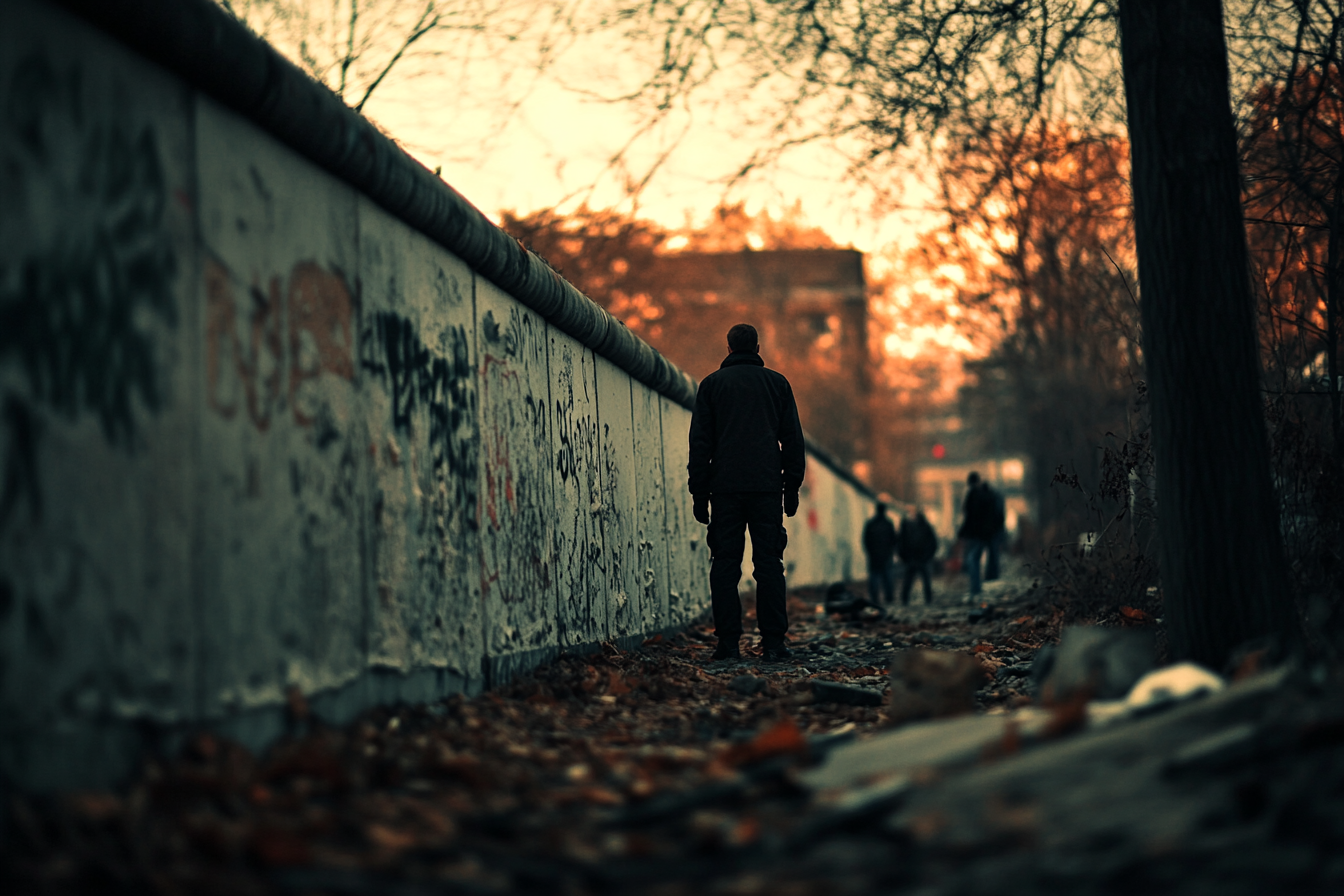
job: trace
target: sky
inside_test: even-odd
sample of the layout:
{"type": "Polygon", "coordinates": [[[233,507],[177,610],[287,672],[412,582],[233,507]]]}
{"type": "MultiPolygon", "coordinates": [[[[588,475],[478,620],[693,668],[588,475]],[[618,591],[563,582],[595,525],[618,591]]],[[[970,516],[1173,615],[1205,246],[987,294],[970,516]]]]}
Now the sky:
{"type": "MultiPolygon", "coordinates": [[[[582,201],[599,208],[618,206],[673,228],[704,221],[717,203],[746,201],[750,213],[765,209],[777,215],[799,202],[808,223],[820,226],[838,243],[869,253],[910,242],[917,231],[932,226],[937,218],[924,210],[932,196],[917,176],[898,170],[883,172],[867,185],[848,175],[847,147],[818,142],[793,149],[773,164],[729,185],[734,174],[754,152],[771,144],[768,89],[747,89],[732,67],[696,102],[675,110],[665,121],[641,134],[648,121],[633,104],[608,99],[633,92],[648,69],[648,52],[607,31],[575,36],[524,24],[522,38],[512,41],[448,30],[421,42],[379,87],[363,111],[429,168],[442,167],[442,178],[493,219],[504,209],[524,213],[546,207],[572,208],[582,201]],[[544,42],[553,49],[547,72],[537,76],[538,45],[544,42]],[[627,179],[640,179],[655,170],[633,203],[624,187],[627,179]],[[627,147],[625,167],[613,167],[609,160],[627,147]]],[[[495,25],[506,32],[518,26],[507,21],[495,25]]],[[[516,12],[536,5],[517,0],[516,12]]]]}
{"type": "MultiPolygon", "coordinates": [[[[852,175],[850,162],[862,147],[818,141],[797,146],[744,177],[733,177],[754,154],[778,145],[773,114],[786,83],[751,83],[747,69],[727,61],[708,87],[651,126],[646,104],[613,99],[635,93],[652,65],[650,46],[631,43],[610,29],[591,29],[593,12],[611,6],[601,0],[417,0],[360,0],[361,18],[356,40],[366,44],[350,71],[346,100],[354,106],[413,25],[427,2],[453,12],[446,25],[415,44],[380,83],[362,110],[396,141],[494,221],[504,209],[524,214],[544,208],[617,207],[675,230],[706,223],[717,204],[744,202],[750,215],[764,210],[779,218],[798,204],[806,224],[820,227],[838,244],[865,252],[870,279],[900,274],[896,260],[920,233],[938,227],[943,217],[927,209],[935,197],[917,167],[871,168],[866,181],[852,175]],[[557,11],[574,17],[559,27],[552,15],[557,11]],[[627,183],[647,179],[632,198],[627,183]]],[[[330,87],[338,84],[338,64],[347,47],[349,0],[229,0],[250,25],[296,62],[307,54],[330,87]],[[288,25],[276,12],[287,9],[288,25]]],[[[882,347],[893,360],[931,353],[945,357],[945,387],[957,385],[955,358],[972,350],[953,322],[931,323],[902,311],[912,303],[950,302],[934,284],[914,280],[889,297],[882,347]]]]}

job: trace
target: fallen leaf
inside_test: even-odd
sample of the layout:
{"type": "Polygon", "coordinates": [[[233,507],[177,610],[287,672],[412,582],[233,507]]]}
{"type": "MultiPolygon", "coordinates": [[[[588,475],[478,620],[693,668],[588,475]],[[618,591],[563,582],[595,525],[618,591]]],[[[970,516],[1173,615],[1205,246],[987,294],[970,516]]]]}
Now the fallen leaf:
{"type": "Polygon", "coordinates": [[[624,804],[625,800],[623,796],[617,792],[606,787],[596,786],[588,786],[580,789],[579,793],[583,800],[593,804],[607,806],[619,806],[624,804]]]}
{"type": "Polygon", "coordinates": [[[1013,720],[1008,720],[1005,724],[1003,736],[998,740],[985,745],[981,752],[981,761],[992,761],[1014,755],[1021,750],[1021,738],[1018,724],[1013,720]]]}
{"type": "Polygon", "coordinates": [[[1240,659],[1231,677],[1234,682],[1240,681],[1258,674],[1264,671],[1269,667],[1269,650],[1262,648],[1250,652],[1240,659]]]}
{"type": "Polygon", "coordinates": [[[621,674],[617,671],[613,669],[609,674],[607,690],[607,694],[613,696],[617,696],[631,693],[632,689],[621,674]]]}
{"type": "Polygon", "coordinates": [[[73,794],[68,797],[68,804],[73,811],[89,821],[96,822],[101,822],[121,814],[123,806],[122,800],[113,794],[102,792],[85,792],[73,794]]]}
{"type": "Polygon", "coordinates": [[[307,720],[310,713],[308,703],[301,690],[296,686],[290,686],[286,692],[286,702],[288,715],[292,721],[302,722],[307,720]]]}
{"type": "Polygon", "coordinates": [[[753,816],[746,816],[738,821],[733,827],[726,838],[726,843],[733,847],[743,847],[756,841],[760,834],[760,821],[753,816]]]}
{"type": "Polygon", "coordinates": [[[1042,732],[1042,736],[1047,739],[1061,737],[1082,729],[1087,723],[1087,695],[1084,691],[1075,699],[1056,705],[1051,716],[1042,732]]]}
{"type": "Polygon", "coordinates": [[[775,756],[801,753],[807,750],[807,741],[794,719],[790,716],[786,716],[748,742],[732,745],[719,757],[726,765],[733,767],[758,761],[775,756]]]}
{"type": "Polygon", "coordinates": [[[309,843],[295,832],[273,828],[259,828],[253,835],[249,843],[249,851],[256,860],[262,864],[273,867],[291,866],[307,864],[311,861],[312,852],[309,843]]]}
{"type": "Polygon", "coordinates": [[[1126,618],[1136,621],[1147,621],[1151,618],[1149,614],[1142,610],[1128,606],[1121,606],[1119,610],[1120,614],[1126,618]]]}
{"type": "Polygon", "coordinates": [[[371,844],[383,853],[399,854],[414,847],[418,841],[413,833],[379,823],[372,823],[365,828],[365,835],[371,844]]]}

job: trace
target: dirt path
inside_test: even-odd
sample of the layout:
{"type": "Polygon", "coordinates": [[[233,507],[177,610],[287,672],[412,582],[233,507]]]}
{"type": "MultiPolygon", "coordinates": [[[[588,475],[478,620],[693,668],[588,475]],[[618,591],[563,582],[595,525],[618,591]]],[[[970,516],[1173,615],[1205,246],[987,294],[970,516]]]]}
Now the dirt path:
{"type": "MultiPolygon", "coordinates": [[[[934,604],[903,609],[884,617],[847,621],[818,612],[817,592],[798,592],[790,598],[794,663],[708,663],[714,639],[703,623],[629,653],[609,648],[585,657],[568,657],[483,697],[371,713],[344,730],[311,727],[295,705],[295,735],[259,758],[211,737],[199,737],[179,761],[151,764],[125,792],[82,794],[51,801],[13,801],[4,874],[7,892],[318,893],[835,893],[914,888],[922,892],[1009,892],[975,869],[1010,869],[1032,889],[1033,849],[1074,850],[1068,836],[1040,839],[1042,820],[1105,838],[1053,803],[1039,767],[998,784],[958,785],[987,768],[1000,774],[1057,746],[983,760],[965,771],[932,773],[877,794],[857,790],[827,804],[805,786],[806,774],[834,751],[888,729],[883,703],[889,658],[900,648],[917,645],[970,653],[985,667],[978,707],[991,716],[1027,703],[1027,672],[1036,649],[1058,631],[1058,615],[1034,604],[1024,578],[992,586],[973,624],[957,579],[942,580],[934,604]],[[996,822],[982,818],[991,803],[996,822]]],[[[1117,762],[1084,752],[1073,758],[1069,788],[1114,799],[1117,762]]],[[[1344,765],[1328,713],[1317,708],[1325,764],[1323,781],[1344,780],[1344,765]]],[[[1176,743],[1208,731],[1188,723],[1184,734],[1145,735],[1145,743],[1176,743]]],[[[1281,797],[1251,789],[1239,800],[1262,811],[1281,797]]],[[[1292,867],[1322,876],[1316,852],[1292,867]]],[[[1130,838],[1125,853],[1145,855],[1151,841],[1130,838]]]]}

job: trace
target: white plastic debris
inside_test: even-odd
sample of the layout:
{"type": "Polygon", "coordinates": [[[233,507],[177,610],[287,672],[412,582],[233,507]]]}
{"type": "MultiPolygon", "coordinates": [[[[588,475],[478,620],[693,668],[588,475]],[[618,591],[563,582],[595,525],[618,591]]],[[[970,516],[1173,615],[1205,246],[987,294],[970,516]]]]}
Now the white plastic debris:
{"type": "Polygon", "coordinates": [[[1179,702],[1223,690],[1227,683],[1218,675],[1194,663],[1184,662],[1148,673],[1135,684],[1124,702],[1130,711],[1173,702],[1179,702]]]}

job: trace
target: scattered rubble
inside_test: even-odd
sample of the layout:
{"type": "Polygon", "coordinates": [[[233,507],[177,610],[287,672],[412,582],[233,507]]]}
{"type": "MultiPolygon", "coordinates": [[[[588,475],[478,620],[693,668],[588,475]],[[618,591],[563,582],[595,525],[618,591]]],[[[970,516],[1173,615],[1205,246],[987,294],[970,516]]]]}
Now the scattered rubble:
{"type": "Polygon", "coordinates": [[[1132,628],[1111,628],[1095,626],[1070,626],[1063,630],[1058,645],[1044,655],[1041,662],[1049,664],[1040,693],[1047,703],[1062,703],[1080,699],[1114,699],[1125,696],[1131,688],[1155,663],[1155,638],[1152,631],[1132,628]]]}
{"type": "Polygon", "coordinates": [[[820,680],[812,680],[812,696],[816,703],[832,703],[859,706],[880,706],[883,701],[883,694],[881,690],[820,680]]]}
{"type": "Polygon", "coordinates": [[[1174,666],[1139,677],[1152,642],[1108,632],[1066,633],[1048,675],[1037,653],[1059,636],[1061,613],[1034,603],[1025,588],[999,588],[985,598],[995,610],[971,625],[959,596],[883,614],[825,612],[822,592],[793,595],[795,663],[765,664],[749,650],[739,661],[709,662],[713,638],[703,624],[627,653],[610,647],[586,656],[570,656],[483,697],[372,712],[344,730],[316,725],[297,700],[291,736],[260,757],[204,734],[172,761],[153,760],[124,792],[9,799],[0,885],[9,893],[478,894],[928,893],[1241,892],[1336,892],[1344,878],[1344,700],[1333,681],[1289,669],[1261,671],[1230,685],[1198,667],[1174,666]],[[1031,697],[1050,681],[1051,706],[1031,697]]]}
{"type": "Polygon", "coordinates": [[[953,651],[917,649],[899,651],[893,658],[891,669],[891,703],[888,716],[896,722],[960,715],[974,710],[976,695],[986,676],[986,669],[975,656],[953,651]]]}

